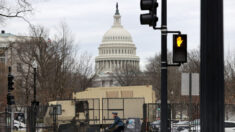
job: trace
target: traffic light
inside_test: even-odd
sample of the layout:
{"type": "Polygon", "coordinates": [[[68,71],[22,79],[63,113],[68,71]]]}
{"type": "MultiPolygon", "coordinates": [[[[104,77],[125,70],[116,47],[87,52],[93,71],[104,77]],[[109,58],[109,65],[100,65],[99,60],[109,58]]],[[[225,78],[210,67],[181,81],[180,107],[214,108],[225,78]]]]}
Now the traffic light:
{"type": "Polygon", "coordinates": [[[173,35],[173,63],[183,63],[187,62],[187,35],[183,34],[178,34],[180,35],[173,35]]]}
{"type": "Polygon", "coordinates": [[[14,76],[12,75],[8,75],[8,91],[10,91],[14,90],[14,86],[13,88],[14,83],[13,80],[14,80],[14,76]]]}
{"type": "Polygon", "coordinates": [[[8,105],[12,105],[15,104],[15,100],[14,96],[12,96],[9,92],[7,95],[7,103],[8,105]]]}
{"type": "Polygon", "coordinates": [[[149,10],[149,13],[145,14],[141,14],[140,17],[140,21],[142,25],[148,25],[154,27],[155,27],[158,20],[157,14],[157,10],[158,4],[157,0],[141,0],[140,4],[141,10],[149,10]]]}

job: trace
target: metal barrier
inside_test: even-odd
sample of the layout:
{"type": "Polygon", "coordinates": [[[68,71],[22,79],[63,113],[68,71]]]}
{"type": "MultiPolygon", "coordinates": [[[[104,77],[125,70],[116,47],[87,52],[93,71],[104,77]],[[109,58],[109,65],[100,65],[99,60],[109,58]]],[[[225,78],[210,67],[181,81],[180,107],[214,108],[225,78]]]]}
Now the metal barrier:
{"type": "MultiPolygon", "coordinates": [[[[12,106],[11,108],[11,112],[7,111],[3,112],[0,113],[0,132],[12,132],[10,131],[19,132],[31,132],[35,130],[37,132],[56,132],[58,131],[54,130],[56,123],[56,119],[53,121],[55,121],[54,126],[46,126],[43,121],[43,119],[46,113],[49,108],[54,107],[52,106],[38,106],[36,109],[31,106],[12,106]],[[10,122],[13,121],[13,123],[10,122]],[[13,124],[12,126],[10,125],[13,124]]],[[[57,116],[55,112],[54,113],[53,111],[52,116],[56,117],[57,116]]]]}
{"type": "MultiPolygon", "coordinates": [[[[98,99],[81,99],[77,100],[77,99],[75,100],[65,100],[67,101],[71,101],[71,102],[74,107],[75,111],[74,110],[74,115],[70,115],[72,116],[71,119],[66,119],[66,117],[62,115],[58,115],[58,121],[60,125],[58,125],[58,132],[99,132],[101,123],[100,118],[101,113],[100,112],[100,100],[98,99]],[[66,122],[67,123],[62,123],[62,122],[66,122]]],[[[63,110],[64,110],[66,111],[67,110],[63,108],[63,110]]]]}
{"type": "Polygon", "coordinates": [[[0,132],[5,132],[10,131],[10,127],[8,127],[10,123],[9,120],[10,122],[10,115],[11,117],[10,113],[9,113],[5,111],[4,112],[0,112],[0,132]]]}
{"type": "MultiPolygon", "coordinates": [[[[99,100],[100,99],[69,100],[71,105],[74,106],[68,109],[74,109],[75,113],[70,115],[73,116],[67,120],[64,119],[67,115],[60,114],[66,111],[66,107],[61,109],[61,105],[42,106],[38,106],[36,109],[31,106],[14,106],[11,108],[12,114],[6,111],[4,112],[0,112],[0,132],[11,132],[11,117],[15,118],[14,119],[14,127],[13,125],[14,132],[31,132],[35,129],[38,132],[98,132],[102,131],[101,127],[107,126],[113,122],[112,112],[118,112],[121,119],[125,122],[129,117],[130,121],[126,124],[127,126],[129,122],[129,128],[133,127],[133,119],[138,120],[142,123],[141,128],[142,132],[160,132],[160,113],[161,111],[160,104],[144,104],[144,99],[140,98],[135,99],[123,98],[117,98],[109,99],[103,99],[101,104],[99,100]],[[89,117],[85,120],[79,119],[79,112],[83,111],[85,112],[83,117],[89,117]],[[82,106],[79,102],[87,102],[87,107],[82,106]],[[35,109],[36,111],[36,117],[35,114],[35,109]]],[[[200,132],[200,110],[198,104],[169,104],[169,123],[168,127],[170,132],[187,132],[191,131],[196,132],[200,132]]],[[[225,120],[235,120],[235,105],[225,105],[225,120]]]]}
{"type": "MultiPolygon", "coordinates": [[[[199,121],[200,115],[200,111],[199,104],[169,104],[168,106],[169,110],[168,117],[169,117],[168,122],[168,130],[171,132],[178,132],[182,131],[187,132],[187,131],[200,132],[200,119],[199,121]]],[[[144,118],[142,126],[142,131],[147,132],[160,132],[160,113],[161,111],[160,104],[144,104],[143,108],[144,112],[144,118]]]]}
{"type": "Polygon", "coordinates": [[[145,101],[144,98],[103,98],[102,103],[102,124],[104,125],[108,125],[113,123],[112,111],[113,112],[117,112],[119,117],[125,122],[128,118],[138,118],[142,120],[143,118],[143,105],[145,101]]]}
{"type": "Polygon", "coordinates": [[[31,132],[34,131],[35,128],[36,132],[57,132],[57,119],[58,113],[57,108],[59,108],[55,105],[52,106],[38,106],[38,108],[33,108],[32,106],[28,107],[27,106],[27,111],[26,130],[27,132],[31,132]],[[45,116],[48,112],[52,118],[52,123],[49,125],[44,122],[44,118],[45,116]],[[35,121],[37,122],[34,122],[35,121]]]}

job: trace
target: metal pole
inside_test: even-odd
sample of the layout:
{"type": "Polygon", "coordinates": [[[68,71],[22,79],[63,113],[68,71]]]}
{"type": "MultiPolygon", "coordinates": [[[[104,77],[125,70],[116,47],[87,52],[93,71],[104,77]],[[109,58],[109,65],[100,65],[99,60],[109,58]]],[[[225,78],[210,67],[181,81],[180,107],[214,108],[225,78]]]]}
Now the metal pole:
{"type": "Polygon", "coordinates": [[[5,116],[5,131],[8,132],[9,132],[9,124],[8,111],[9,111],[7,106],[5,110],[6,111],[5,116]]]}
{"type": "Polygon", "coordinates": [[[224,36],[223,21],[223,0],[201,0],[201,53],[200,90],[200,110],[201,128],[201,132],[224,132],[224,41],[223,34],[224,36]]]}
{"type": "Polygon", "coordinates": [[[33,84],[34,92],[33,98],[34,96],[34,98],[32,102],[32,108],[31,109],[33,113],[32,114],[32,132],[36,132],[36,127],[37,113],[38,102],[36,100],[36,68],[32,68],[34,69],[34,86],[33,84]]]}
{"type": "Polygon", "coordinates": [[[34,68],[34,101],[36,101],[36,68],[34,68]]]}
{"type": "Polygon", "coordinates": [[[14,126],[14,113],[11,105],[10,107],[11,113],[10,117],[11,115],[11,132],[15,131],[13,130],[14,126]]]}
{"type": "MultiPolygon", "coordinates": [[[[192,121],[192,74],[190,71],[189,76],[189,121],[192,121]]],[[[191,132],[191,125],[189,122],[189,131],[191,132]]]]}
{"type": "Polygon", "coordinates": [[[161,132],[167,132],[168,126],[168,113],[167,96],[167,32],[166,34],[167,28],[167,0],[162,0],[162,27],[164,28],[161,33],[161,132]]]}
{"type": "Polygon", "coordinates": [[[53,132],[56,132],[56,126],[57,128],[56,124],[56,120],[57,110],[57,106],[55,105],[53,105],[53,132]]]}
{"type": "MultiPolygon", "coordinates": [[[[14,122],[14,117],[11,105],[8,104],[7,108],[8,106],[8,109],[9,113],[10,111],[10,131],[13,132],[14,122]]],[[[9,75],[11,75],[11,70],[12,72],[11,66],[8,67],[9,75]]],[[[8,89],[8,94],[10,94],[10,92],[11,92],[9,88],[8,89]]],[[[8,81],[9,81],[9,80],[8,79],[8,81]]],[[[8,85],[9,85],[9,84],[8,83],[8,85]]]]}

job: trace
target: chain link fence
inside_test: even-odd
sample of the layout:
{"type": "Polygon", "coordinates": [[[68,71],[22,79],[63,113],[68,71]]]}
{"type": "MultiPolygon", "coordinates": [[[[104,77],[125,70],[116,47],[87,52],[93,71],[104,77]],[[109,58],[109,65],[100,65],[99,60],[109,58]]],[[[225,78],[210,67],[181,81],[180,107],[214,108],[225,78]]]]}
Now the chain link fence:
{"type": "MultiPolygon", "coordinates": [[[[184,104],[178,103],[180,104],[169,104],[168,107],[168,118],[169,116],[168,123],[168,128],[169,132],[200,132],[200,104],[184,104]]],[[[145,132],[160,132],[161,127],[160,126],[161,122],[160,121],[160,117],[161,109],[160,104],[146,104],[143,106],[144,114],[144,119],[142,125],[142,131],[145,132]]],[[[227,129],[230,129],[232,125],[233,127],[235,132],[235,105],[231,104],[226,104],[225,107],[225,132],[230,131],[227,129]]]]}
{"type": "MultiPolygon", "coordinates": [[[[112,112],[118,112],[120,117],[126,125],[125,132],[133,132],[129,130],[133,130],[136,132],[140,132],[140,128],[142,132],[160,132],[160,117],[161,109],[160,104],[144,104],[144,99],[140,98],[136,99],[119,98],[111,99],[103,99],[100,103],[99,99],[68,100],[58,101],[48,105],[49,106],[39,106],[35,107],[31,106],[14,106],[10,109],[6,109],[6,111],[0,112],[0,132],[11,132],[11,130],[14,132],[34,132],[32,131],[41,132],[101,132],[105,130],[103,129],[113,123],[112,112]],[[11,127],[11,118],[13,119],[14,123],[11,127]],[[138,131],[133,129],[139,127],[138,131]],[[135,123],[137,124],[135,128],[135,123]]],[[[200,109],[199,104],[185,104],[168,104],[169,112],[169,122],[168,124],[169,132],[200,132],[200,109]]],[[[231,104],[225,106],[225,121],[225,127],[230,127],[234,124],[228,122],[232,120],[235,121],[235,105],[231,104]]]]}

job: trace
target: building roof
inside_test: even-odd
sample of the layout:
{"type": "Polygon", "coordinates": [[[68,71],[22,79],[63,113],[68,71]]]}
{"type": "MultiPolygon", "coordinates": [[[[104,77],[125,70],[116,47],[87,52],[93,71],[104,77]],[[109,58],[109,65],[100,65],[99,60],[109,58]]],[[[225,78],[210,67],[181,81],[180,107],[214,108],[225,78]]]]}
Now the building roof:
{"type": "Polygon", "coordinates": [[[115,13],[113,17],[114,17],[114,22],[110,29],[104,34],[102,41],[98,49],[99,51],[99,55],[95,58],[96,64],[96,69],[99,69],[98,74],[103,73],[110,73],[114,72],[116,68],[121,67],[125,64],[132,65],[136,66],[134,67],[139,67],[139,58],[136,54],[136,47],[132,40],[132,37],[130,33],[125,29],[123,27],[121,23],[121,17],[118,6],[118,2],[117,4],[115,13]]]}
{"type": "Polygon", "coordinates": [[[114,42],[118,43],[119,42],[128,42],[126,43],[131,42],[132,44],[132,39],[131,35],[128,31],[124,29],[121,23],[121,16],[119,12],[118,5],[117,3],[116,10],[116,11],[114,15],[114,22],[111,28],[104,34],[102,42],[104,43],[102,44],[109,44],[114,42]]]}
{"type": "Polygon", "coordinates": [[[8,33],[2,33],[1,32],[0,37],[5,37],[16,36],[14,34],[8,33]]]}

